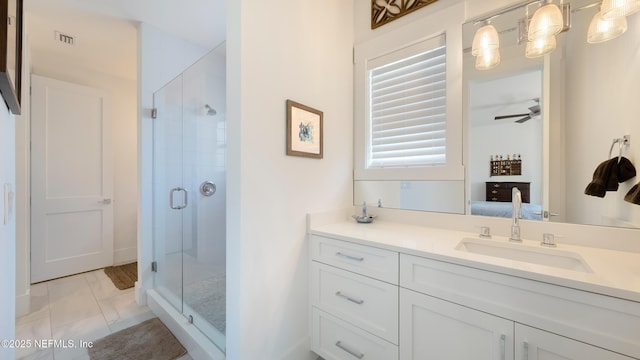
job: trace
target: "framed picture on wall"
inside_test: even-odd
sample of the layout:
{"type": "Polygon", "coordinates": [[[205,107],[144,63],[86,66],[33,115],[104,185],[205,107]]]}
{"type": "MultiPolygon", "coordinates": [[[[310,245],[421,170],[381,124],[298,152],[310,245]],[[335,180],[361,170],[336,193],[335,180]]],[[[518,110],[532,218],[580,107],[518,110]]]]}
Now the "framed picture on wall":
{"type": "Polygon", "coordinates": [[[323,155],[323,112],[304,105],[291,100],[286,100],[287,112],[287,155],[308,157],[322,159],[323,155]]]}
{"type": "Polygon", "coordinates": [[[0,19],[6,19],[5,24],[0,23],[0,93],[11,112],[16,115],[21,114],[21,89],[22,57],[22,38],[23,16],[23,0],[0,0],[0,19]]]}

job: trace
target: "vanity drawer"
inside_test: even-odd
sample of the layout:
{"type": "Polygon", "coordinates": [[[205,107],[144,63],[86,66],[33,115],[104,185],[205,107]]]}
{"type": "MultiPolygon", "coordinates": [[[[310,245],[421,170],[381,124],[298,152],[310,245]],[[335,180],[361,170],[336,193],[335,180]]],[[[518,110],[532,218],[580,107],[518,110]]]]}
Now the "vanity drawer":
{"type": "Polygon", "coordinates": [[[398,306],[399,290],[398,286],[393,285],[313,261],[311,265],[311,304],[357,326],[394,344],[398,344],[398,306]]]}
{"type": "Polygon", "coordinates": [[[331,265],[367,276],[394,284],[398,284],[399,264],[399,254],[396,252],[324,237],[315,235],[311,235],[311,258],[316,261],[331,265]]]}
{"type": "Polygon", "coordinates": [[[333,316],[316,308],[312,308],[312,350],[326,360],[352,360],[356,359],[379,360],[398,360],[398,347],[388,342],[368,333],[333,316]]]}

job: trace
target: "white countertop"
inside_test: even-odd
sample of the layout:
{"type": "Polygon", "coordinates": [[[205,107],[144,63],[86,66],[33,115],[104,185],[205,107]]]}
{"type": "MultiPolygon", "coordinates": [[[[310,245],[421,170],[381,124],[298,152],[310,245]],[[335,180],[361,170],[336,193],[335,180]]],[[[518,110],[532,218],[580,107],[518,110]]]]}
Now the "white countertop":
{"type": "MultiPolygon", "coordinates": [[[[474,238],[479,239],[476,233],[441,229],[429,227],[395,223],[378,219],[372,224],[359,224],[354,221],[342,221],[326,224],[311,225],[309,232],[314,234],[395,251],[411,255],[419,256],[475,268],[548,283],[615,297],[640,303],[640,253],[628,252],[562,244],[562,239],[556,239],[557,245],[555,249],[573,252],[579,254],[591,268],[592,272],[583,272],[547,266],[456,250],[456,247],[463,238],[474,238]]],[[[515,245],[544,250],[539,241],[525,239],[522,244],[515,245]]],[[[506,237],[494,236],[490,241],[509,243],[506,237]]]]}

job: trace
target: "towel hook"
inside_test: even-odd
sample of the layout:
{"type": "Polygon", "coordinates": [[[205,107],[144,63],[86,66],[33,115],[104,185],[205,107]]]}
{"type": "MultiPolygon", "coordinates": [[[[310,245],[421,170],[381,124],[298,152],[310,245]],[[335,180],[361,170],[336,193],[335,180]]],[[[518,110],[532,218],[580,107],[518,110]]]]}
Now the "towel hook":
{"type": "Polygon", "coordinates": [[[620,162],[622,156],[623,146],[628,145],[626,146],[630,145],[630,135],[624,135],[624,137],[623,138],[619,138],[613,139],[613,141],[611,145],[608,158],[611,159],[614,146],[617,143],[619,145],[619,149],[618,162],[620,162]]]}

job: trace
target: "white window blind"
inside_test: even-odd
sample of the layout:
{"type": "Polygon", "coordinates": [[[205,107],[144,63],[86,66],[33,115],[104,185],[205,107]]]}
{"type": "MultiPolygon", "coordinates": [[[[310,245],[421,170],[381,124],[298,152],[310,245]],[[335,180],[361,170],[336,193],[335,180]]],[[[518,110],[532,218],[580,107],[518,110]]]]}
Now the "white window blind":
{"type": "Polygon", "coordinates": [[[446,48],[443,35],[434,42],[419,47],[419,51],[407,56],[407,51],[403,51],[403,58],[397,59],[397,54],[389,59],[378,59],[369,69],[369,92],[370,116],[368,150],[368,168],[407,167],[442,165],[446,164],[446,48]]]}

